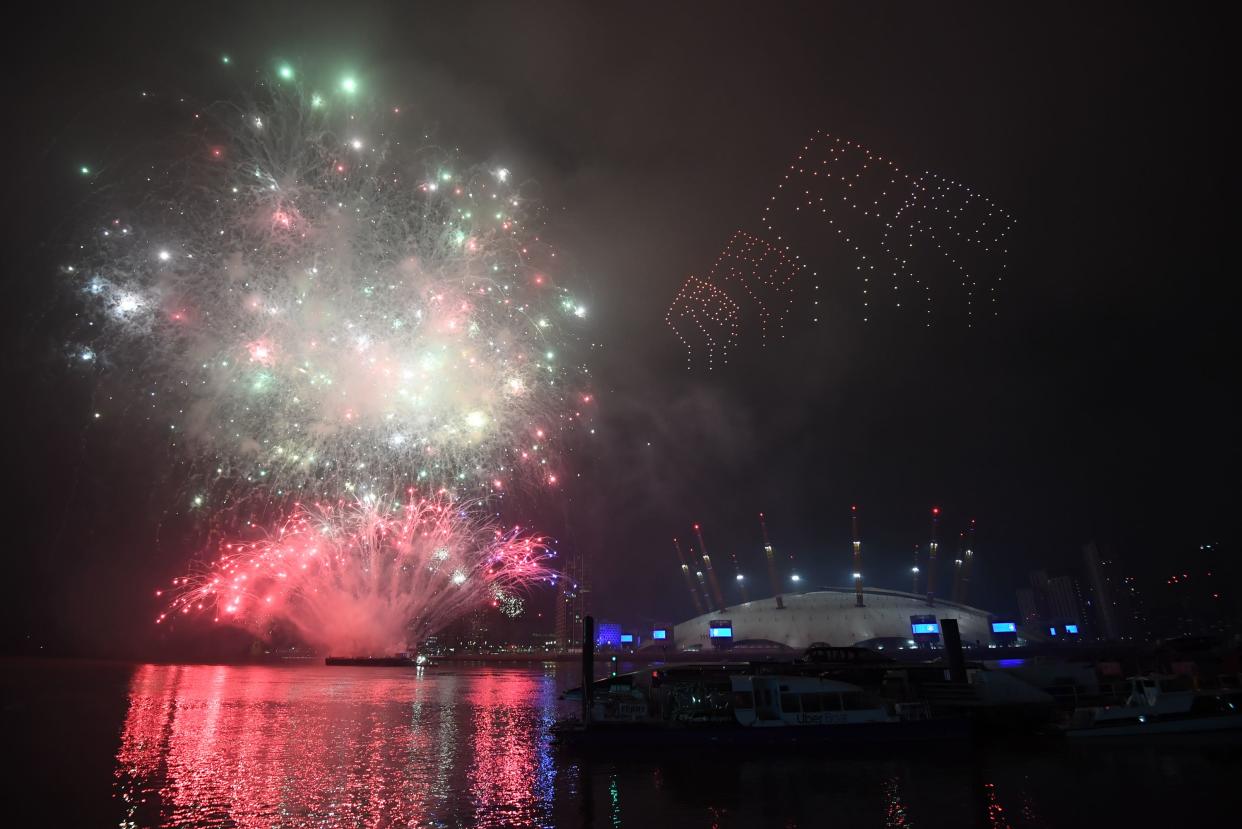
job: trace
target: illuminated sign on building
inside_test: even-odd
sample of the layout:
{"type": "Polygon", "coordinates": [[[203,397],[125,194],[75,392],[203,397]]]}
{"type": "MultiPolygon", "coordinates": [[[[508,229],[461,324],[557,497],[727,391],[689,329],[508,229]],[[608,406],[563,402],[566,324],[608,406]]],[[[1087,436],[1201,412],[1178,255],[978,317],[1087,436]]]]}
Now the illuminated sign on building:
{"type": "Polygon", "coordinates": [[[992,631],[994,634],[1017,633],[1016,622],[993,622],[991,626],[992,631]]]}
{"type": "Polygon", "coordinates": [[[940,626],[935,614],[910,615],[910,622],[912,634],[920,645],[925,646],[935,645],[939,641],[940,631],[940,626]]]}
{"type": "Polygon", "coordinates": [[[619,624],[601,621],[597,627],[596,642],[597,646],[606,646],[618,647],[621,643],[621,630],[619,624]]]}
{"type": "Polygon", "coordinates": [[[1058,631],[1056,627],[1049,627],[1049,632],[1050,636],[1054,636],[1054,637],[1058,635],[1058,631]]]}
{"type": "Polygon", "coordinates": [[[713,639],[731,639],[733,635],[732,623],[731,620],[713,620],[709,622],[709,637],[713,639]]]}
{"type": "Polygon", "coordinates": [[[656,629],[652,631],[652,640],[667,640],[668,636],[668,631],[665,629],[656,629]]]}
{"type": "Polygon", "coordinates": [[[634,634],[624,633],[620,635],[620,643],[624,645],[625,644],[634,644],[634,634]]]}
{"type": "Polygon", "coordinates": [[[709,636],[712,638],[727,638],[732,637],[732,629],[728,627],[712,627],[709,631],[709,636]]]}
{"type": "Polygon", "coordinates": [[[1066,624],[1065,627],[1066,634],[1077,635],[1079,632],[1078,626],[1075,624],[1066,624]]]}

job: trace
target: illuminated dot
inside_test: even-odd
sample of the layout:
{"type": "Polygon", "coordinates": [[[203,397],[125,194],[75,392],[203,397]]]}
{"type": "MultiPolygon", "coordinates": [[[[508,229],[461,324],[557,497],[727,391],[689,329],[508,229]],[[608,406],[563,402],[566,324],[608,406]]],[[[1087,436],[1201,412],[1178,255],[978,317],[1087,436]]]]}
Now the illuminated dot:
{"type": "Polygon", "coordinates": [[[341,80],[341,89],[345,92],[351,94],[355,93],[357,90],[357,84],[356,79],[351,76],[347,76],[341,80]]]}
{"type": "Polygon", "coordinates": [[[294,76],[293,68],[287,64],[281,64],[278,69],[278,74],[281,79],[286,80],[291,80],[294,76]]]}

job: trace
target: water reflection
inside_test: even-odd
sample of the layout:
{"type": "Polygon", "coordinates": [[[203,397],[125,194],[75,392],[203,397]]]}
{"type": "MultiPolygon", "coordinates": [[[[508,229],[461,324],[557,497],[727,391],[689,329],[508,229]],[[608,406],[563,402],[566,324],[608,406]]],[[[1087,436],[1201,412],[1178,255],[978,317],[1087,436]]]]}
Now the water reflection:
{"type": "Polygon", "coordinates": [[[549,754],[549,728],[554,718],[555,689],[548,677],[520,672],[470,677],[468,683],[449,673],[430,680],[422,673],[360,669],[146,665],[135,671],[117,761],[116,790],[124,805],[129,826],[184,825],[215,827],[434,825],[455,820],[462,794],[468,792],[477,806],[474,826],[517,826],[546,824],[551,808],[555,770],[549,754]]]}
{"type": "MultiPolygon", "coordinates": [[[[1242,751],[1237,748],[1101,747],[1003,740],[981,745],[823,748],[797,752],[637,752],[620,756],[579,756],[551,746],[551,725],[559,713],[558,691],[578,681],[572,670],[553,672],[516,668],[436,668],[421,674],[404,670],[298,667],[147,666],[133,669],[118,749],[107,744],[101,758],[115,761],[113,801],[91,825],[244,827],[389,826],[434,827],[716,827],[989,827],[1177,823],[1187,802],[1204,817],[1224,810],[1221,794],[1242,774],[1242,751]]],[[[73,686],[61,672],[42,679],[29,674],[20,686],[32,701],[21,730],[44,743],[53,718],[64,741],[55,766],[73,765],[73,751],[94,752],[98,744],[81,717],[101,709],[87,705],[101,686],[84,680],[73,686]]]]}

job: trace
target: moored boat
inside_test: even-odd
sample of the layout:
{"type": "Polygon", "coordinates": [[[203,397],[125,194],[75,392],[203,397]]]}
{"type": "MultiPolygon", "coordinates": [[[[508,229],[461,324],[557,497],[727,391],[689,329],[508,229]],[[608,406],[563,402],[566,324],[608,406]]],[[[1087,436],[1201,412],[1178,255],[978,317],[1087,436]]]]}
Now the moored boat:
{"type": "Polygon", "coordinates": [[[746,665],[692,665],[625,675],[596,683],[589,724],[568,721],[556,729],[560,742],[587,747],[810,745],[952,739],[968,735],[970,722],[964,717],[932,718],[926,704],[892,704],[858,686],[824,676],[802,674],[754,673],[746,665]]]}
{"type": "Polygon", "coordinates": [[[1066,736],[1076,738],[1140,737],[1158,735],[1232,733],[1242,740],[1242,689],[1197,690],[1189,686],[1184,678],[1147,676],[1129,678],[1130,693],[1122,704],[1079,709],[1064,729],[1066,736]]]}

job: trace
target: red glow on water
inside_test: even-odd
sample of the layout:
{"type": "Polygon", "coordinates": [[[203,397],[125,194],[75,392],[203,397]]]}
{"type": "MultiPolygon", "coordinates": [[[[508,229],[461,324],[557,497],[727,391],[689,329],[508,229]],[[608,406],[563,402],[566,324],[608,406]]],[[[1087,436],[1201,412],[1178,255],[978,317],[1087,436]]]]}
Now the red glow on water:
{"type": "Polygon", "coordinates": [[[127,814],[126,825],[226,825],[267,828],[279,814],[279,825],[397,826],[452,825],[549,825],[554,768],[548,747],[548,722],[541,712],[554,704],[551,687],[540,677],[524,673],[442,678],[399,671],[308,667],[144,665],[135,671],[128,690],[129,705],[116,758],[115,791],[127,814]]]}

